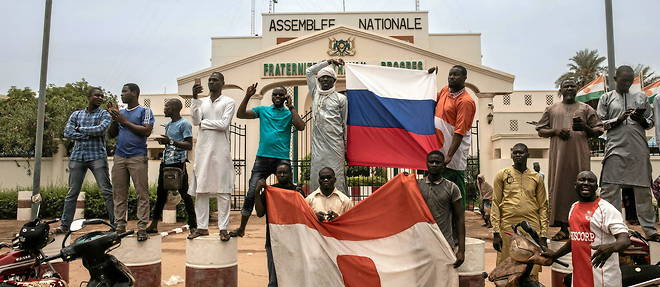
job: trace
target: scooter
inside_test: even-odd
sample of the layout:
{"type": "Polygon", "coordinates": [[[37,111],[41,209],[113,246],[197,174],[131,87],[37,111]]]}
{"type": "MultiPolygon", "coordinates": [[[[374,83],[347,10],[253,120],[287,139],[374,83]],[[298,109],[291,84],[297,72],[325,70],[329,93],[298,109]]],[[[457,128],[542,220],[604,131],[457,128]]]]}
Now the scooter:
{"type": "Polygon", "coordinates": [[[134,230],[119,234],[114,231],[114,227],[107,222],[101,219],[93,219],[87,220],[81,219],[72,222],[69,232],[65,235],[60,252],[56,255],[43,258],[41,262],[46,262],[61,258],[63,260],[68,262],[81,258],[84,267],[89,271],[90,279],[87,283],[87,287],[129,287],[134,286],[135,280],[128,268],[115,257],[107,253],[120,245],[122,238],[134,233],[134,230]],[[111,229],[107,231],[93,231],[79,237],[72,243],[68,246],[64,246],[68,237],[74,232],[80,230],[85,226],[102,224],[107,226],[111,229]]]}
{"type": "MultiPolygon", "coordinates": [[[[530,276],[535,264],[543,265],[548,259],[540,255],[547,249],[541,243],[540,238],[534,229],[525,221],[521,222],[512,226],[513,233],[506,233],[511,236],[510,256],[507,258],[492,271],[488,277],[489,281],[493,282],[498,287],[542,287],[545,286],[530,276]],[[526,232],[528,236],[524,235],[519,228],[526,232]]],[[[554,260],[554,262],[563,266],[567,267],[569,265],[559,260],[554,260]]]]}

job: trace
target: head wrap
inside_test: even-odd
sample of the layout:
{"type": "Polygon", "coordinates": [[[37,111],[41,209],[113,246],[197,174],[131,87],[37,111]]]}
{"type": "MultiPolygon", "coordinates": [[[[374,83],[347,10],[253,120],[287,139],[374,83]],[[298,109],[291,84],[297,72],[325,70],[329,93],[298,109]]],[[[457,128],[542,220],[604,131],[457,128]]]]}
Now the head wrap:
{"type": "Polygon", "coordinates": [[[335,79],[336,81],[337,77],[336,72],[332,66],[327,66],[319,71],[317,74],[317,78],[319,78],[323,76],[329,76],[335,79]]]}

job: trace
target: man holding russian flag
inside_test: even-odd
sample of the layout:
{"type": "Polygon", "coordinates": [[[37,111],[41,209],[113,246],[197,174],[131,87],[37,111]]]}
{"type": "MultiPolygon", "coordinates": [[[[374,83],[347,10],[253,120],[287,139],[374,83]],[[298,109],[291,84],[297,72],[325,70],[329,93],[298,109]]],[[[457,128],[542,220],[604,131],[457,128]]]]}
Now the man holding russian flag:
{"type": "MultiPolygon", "coordinates": [[[[471,144],[471,130],[472,124],[476,110],[476,104],[465,88],[465,82],[467,78],[467,71],[465,67],[459,65],[455,65],[449,70],[448,79],[448,85],[442,88],[437,95],[437,100],[434,123],[435,123],[436,133],[442,151],[446,156],[444,177],[453,182],[459,187],[463,200],[463,205],[465,205],[465,170],[467,166],[467,157],[471,144]]],[[[432,68],[429,72],[433,72],[432,68]]]]}

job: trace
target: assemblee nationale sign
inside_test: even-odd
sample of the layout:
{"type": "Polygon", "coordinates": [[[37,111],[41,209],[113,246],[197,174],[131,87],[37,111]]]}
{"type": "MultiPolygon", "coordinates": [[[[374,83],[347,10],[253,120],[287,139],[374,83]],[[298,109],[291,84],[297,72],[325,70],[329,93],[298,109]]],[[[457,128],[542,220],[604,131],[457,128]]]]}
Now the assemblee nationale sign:
{"type": "MultiPolygon", "coordinates": [[[[305,76],[307,68],[317,63],[315,62],[299,62],[295,63],[263,63],[263,73],[262,77],[282,77],[305,76]]],[[[420,70],[424,70],[423,61],[409,60],[406,61],[381,61],[377,63],[382,66],[420,70]]],[[[345,73],[343,65],[335,68],[338,75],[342,77],[345,73]]],[[[366,62],[348,62],[346,63],[363,64],[369,64],[366,62]]]]}
{"type": "MultiPolygon", "coordinates": [[[[356,25],[359,29],[368,30],[423,30],[422,17],[366,17],[364,18],[358,18],[356,25]]],[[[301,19],[271,19],[268,28],[268,32],[293,31],[318,31],[335,26],[337,19],[335,18],[303,18],[301,19]]]]}

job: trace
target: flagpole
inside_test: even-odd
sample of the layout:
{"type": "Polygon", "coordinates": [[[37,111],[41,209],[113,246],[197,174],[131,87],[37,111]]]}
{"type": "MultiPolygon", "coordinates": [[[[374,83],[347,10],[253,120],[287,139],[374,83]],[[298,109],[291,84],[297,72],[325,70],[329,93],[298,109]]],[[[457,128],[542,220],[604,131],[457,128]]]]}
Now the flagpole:
{"type": "MultiPolygon", "coordinates": [[[[41,166],[42,156],[45,111],[45,99],[47,75],[49,44],[52,4],[52,0],[46,0],[45,8],[44,23],[41,64],[39,96],[38,100],[37,123],[37,127],[35,143],[35,166],[34,170],[32,191],[33,197],[40,195],[41,166]]],[[[32,199],[31,214],[31,219],[38,217],[39,203],[32,199]]]]}
{"type": "Polygon", "coordinates": [[[612,7],[612,0],[605,0],[606,23],[607,45],[607,50],[608,58],[607,56],[608,64],[608,83],[612,85],[612,89],[616,89],[616,84],[614,80],[614,73],[616,68],[615,64],[615,60],[613,28],[612,7]]]}

